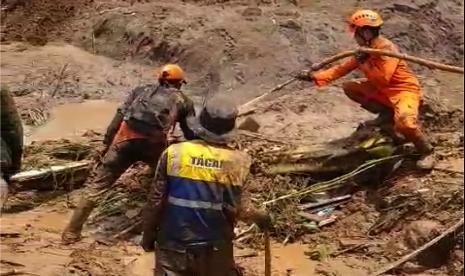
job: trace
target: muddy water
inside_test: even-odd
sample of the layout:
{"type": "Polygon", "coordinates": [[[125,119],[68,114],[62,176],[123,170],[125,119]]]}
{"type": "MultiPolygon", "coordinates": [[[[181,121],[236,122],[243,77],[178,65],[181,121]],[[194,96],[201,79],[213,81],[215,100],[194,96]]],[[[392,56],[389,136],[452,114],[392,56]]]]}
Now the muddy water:
{"type": "Polygon", "coordinates": [[[58,106],[52,109],[50,120],[45,124],[31,131],[30,135],[26,139],[26,143],[33,141],[38,141],[51,140],[65,138],[70,138],[81,135],[88,130],[103,132],[113,117],[117,107],[118,103],[101,100],[92,100],[79,103],[71,103],[58,106]]]}

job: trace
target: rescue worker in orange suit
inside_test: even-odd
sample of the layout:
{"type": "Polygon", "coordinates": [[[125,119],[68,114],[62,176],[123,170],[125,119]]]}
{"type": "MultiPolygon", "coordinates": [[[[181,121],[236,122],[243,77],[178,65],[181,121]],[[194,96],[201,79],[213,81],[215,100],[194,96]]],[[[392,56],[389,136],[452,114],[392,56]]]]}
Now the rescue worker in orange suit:
{"type": "Polygon", "coordinates": [[[138,161],[142,161],[154,168],[160,155],[167,146],[167,137],[170,130],[172,130],[178,121],[186,139],[193,139],[193,133],[187,126],[187,117],[195,114],[193,102],[185,95],[180,90],[185,80],[184,72],[178,65],[168,64],[163,67],[158,74],[158,84],[151,84],[135,88],[117,111],[115,116],[108,128],[104,139],[104,143],[107,149],[102,161],[97,167],[92,176],[87,180],[85,185],[90,191],[82,198],[62,236],[63,243],[70,244],[80,240],[83,225],[98,201],[103,195],[130,166],[138,161]]]}
{"type": "Polygon", "coordinates": [[[198,139],[171,145],[161,156],[144,211],[144,228],[142,246],[145,251],[155,251],[155,266],[154,275],[187,276],[220,276],[239,275],[234,262],[232,241],[234,236],[233,230],[237,219],[255,223],[262,229],[269,229],[272,223],[269,215],[263,211],[253,208],[247,195],[244,190],[244,186],[252,160],[248,154],[230,148],[226,145],[234,136],[235,122],[238,110],[227,100],[215,97],[207,103],[199,116],[189,118],[188,125],[194,132],[198,139]]]}
{"type": "MultiPolygon", "coordinates": [[[[304,71],[297,75],[298,79],[315,82],[319,86],[324,86],[356,69],[361,70],[367,79],[346,81],[343,85],[343,90],[348,97],[359,104],[368,111],[380,115],[372,122],[380,124],[389,120],[393,125],[395,134],[400,134],[409,142],[414,144],[420,156],[416,166],[421,169],[433,169],[434,161],[433,148],[419,125],[418,117],[419,109],[422,99],[422,93],[418,80],[408,67],[405,61],[391,57],[370,55],[361,53],[341,64],[324,71],[315,73],[304,71]]],[[[380,35],[380,29],[383,23],[382,19],[378,13],[370,10],[358,10],[349,19],[349,31],[353,34],[358,46],[398,52],[398,48],[391,41],[380,35]]]]}

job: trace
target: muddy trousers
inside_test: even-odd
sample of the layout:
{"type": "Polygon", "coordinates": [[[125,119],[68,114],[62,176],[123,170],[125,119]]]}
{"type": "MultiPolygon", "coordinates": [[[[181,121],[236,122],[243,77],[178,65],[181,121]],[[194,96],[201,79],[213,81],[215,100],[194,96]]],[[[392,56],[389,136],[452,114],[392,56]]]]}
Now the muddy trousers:
{"type": "Polygon", "coordinates": [[[362,108],[385,117],[393,124],[395,132],[404,136],[409,142],[413,142],[421,152],[431,151],[430,145],[425,145],[427,142],[418,120],[418,114],[421,102],[421,97],[419,93],[406,91],[388,94],[384,94],[379,91],[367,81],[354,81],[345,82],[343,85],[344,92],[350,99],[360,104],[362,108]]]}
{"type": "Polygon", "coordinates": [[[393,130],[390,134],[394,139],[399,141],[397,134],[401,134],[408,142],[412,142],[421,156],[417,162],[417,166],[422,169],[433,169],[435,161],[433,153],[434,149],[429,140],[422,130],[418,120],[418,115],[421,102],[420,91],[379,91],[368,81],[348,81],[343,84],[343,88],[346,95],[352,100],[360,104],[362,108],[385,117],[393,124],[393,130]]]}
{"type": "Polygon", "coordinates": [[[80,235],[83,225],[100,199],[104,197],[105,192],[109,190],[122,174],[133,164],[139,160],[154,168],[156,165],[161,154],[167,146],[166,141],[155,143],[145,139],[134,139],[121,142],[113,145],[109,148],[102,161],[96,168],[91,177],[86,182],[84,186],[88,189],[88,193],[81,199],[78,206],[75,210],[71,219],[62,236],[63,243],[72,243],[80,239],[80,235]]]}
{"type": "Polygon", "coordinates": [[[175,249],[161,248],[156,245],[155,248],[155,263],[154,276],[241,276],[240,272],[235,267],[233,255],[233,247],[232,242],[218,246],[206,245],[201,245],[189,246],[182,250],[175,249]]]}

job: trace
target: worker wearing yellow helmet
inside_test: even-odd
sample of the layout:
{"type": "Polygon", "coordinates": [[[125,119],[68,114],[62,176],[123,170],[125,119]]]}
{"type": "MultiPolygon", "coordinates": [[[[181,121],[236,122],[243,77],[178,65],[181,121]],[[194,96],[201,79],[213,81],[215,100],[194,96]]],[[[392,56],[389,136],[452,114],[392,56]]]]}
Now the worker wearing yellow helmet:
{"type": "Polygon", "coordinates": [[[85,184],[88,190],[73,213],[71,220],[62,235],[62,240],[66,245],[80,240],[82,227],[96,204],[104,195],[104,191],[111,187],[122,174],[135,162],[141,161],[151,166],[155,167],[161,154],[167,146],[169,133],[178,121],[186,139],[194,139],[194,134],[187,125],[187,117],[196,116],[193,103],[180,89],[185,82],[185,74],[181,67],[175,64],[167,64],[155,73],[158,83],[140,86],[131,91],[126,100],[118,109],[112,121],[108,127],[103,141],[105,148],[102,162],[96,168],[85,184]]]}
{"type": "MultiPolygon", "coordinates": [[[[393,126],[394,136],[405,139],[415,145],[420,157],[416,165],[421,169],[431,169],[435,164],[432,145],[422,130],[418,120],[419,109],[422,98],[421,88],[417,78],[412,72],[405,61],[396,58],[384,56],[373,56],[364,53],[360,53],[347,61],[322,72],[312,73],[308,71],[301,72],[297,77],[302,80],[313,81],[319,86],[324,86],[335,80],[344,76],[356,69],[364,73],[366,79],[347,81],[343,83],[343,90],[350,99],[360,104],[360,106],[368,111],[379,115],[379,117],[371,122],[378,125],[387,124],[393,126]]],[[[381,17],[377,12],[369,10],[359,10],[348,18],[348,29],[359,46],[390,51],[398,52],[397,45],[379,34],[383,21],[381,17]]]]}

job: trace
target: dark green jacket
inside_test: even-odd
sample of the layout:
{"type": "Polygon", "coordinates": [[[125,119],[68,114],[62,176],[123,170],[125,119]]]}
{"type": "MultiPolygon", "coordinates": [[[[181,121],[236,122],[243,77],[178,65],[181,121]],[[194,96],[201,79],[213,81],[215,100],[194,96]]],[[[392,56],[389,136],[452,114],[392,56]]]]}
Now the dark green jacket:
{"type": "Polygon", "coordinates": [[[1,104],[0,108],[1,116],[1,122],[0,126],[1,134],[1,171],[7,178],[12,175],[20,171],[21,165],[21,161],[23,150],[23,128],[21,122],[21,120],[12,96],[6,87],[1,87],[1,104]]]}

